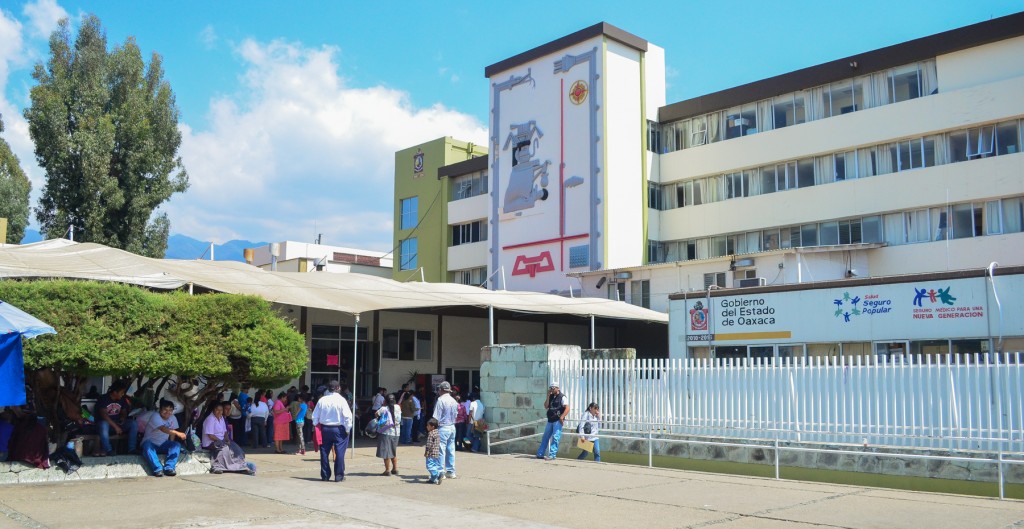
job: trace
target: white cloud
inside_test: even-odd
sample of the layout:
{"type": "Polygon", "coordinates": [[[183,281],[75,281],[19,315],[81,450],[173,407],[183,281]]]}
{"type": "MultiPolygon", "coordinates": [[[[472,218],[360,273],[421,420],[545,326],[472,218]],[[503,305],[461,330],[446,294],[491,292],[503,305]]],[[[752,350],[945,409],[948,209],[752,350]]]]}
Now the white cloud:
{"type": "Polygon", "coordinates": [[[68,17],[68,13],[53,0],[39,0],[35,2],[29,2],[24,6],[23,11],[28,20],[28,24],[32,31],[34,37],[48,38],[62,18],[68,17]]]}
{"type": "Polygon", "coordinates": [[[0,113],[3,117],[4,129],[3,136],[19,159],[22,168],[30,178],[33,188],[31,204],[35,204],[43,183],[43,172],[36,164],[33,151],[34,147],[29,135],[27,122],[23,118],[21,109],[27,102],[28,86],[24,87],[24,103],[11,101],[8,96],[12,91],[9,86],[12,72],[30,67],[30,56],[34,55],[33,50],[26,49],[25,30],[21,22],[8,12],[0,9],[0,88],[0,113]]]}
{"type": "Polygon", "coordinates": [[[206,25],[200,32],[198,38],[201,43],[208,49],[212,49],[215,47],[218,37],[215,30],[212,25],[206,25]]]}
{"type": "Polygon", "coordinates": [[[382,86],[349,87],[335,60],[338,50],[332,47],[311,48],[283,41],[264,43],[248,40],[236,48],[244,66],[239,94],[210,100],[209,130],[198,131],[182,124],[182,157],[190,177],[191,190],[174,198],[167,206],[174,232],[219,242],[236,237],[254,240],[312,239],[317,231],[324,234],[324,243],[389,250],[391,245],[394,151],[445,135],[481,144],[486,142],[486,126],[474,118],[438,104],[427,108],[414,108],[406,92],[382,86]]]}

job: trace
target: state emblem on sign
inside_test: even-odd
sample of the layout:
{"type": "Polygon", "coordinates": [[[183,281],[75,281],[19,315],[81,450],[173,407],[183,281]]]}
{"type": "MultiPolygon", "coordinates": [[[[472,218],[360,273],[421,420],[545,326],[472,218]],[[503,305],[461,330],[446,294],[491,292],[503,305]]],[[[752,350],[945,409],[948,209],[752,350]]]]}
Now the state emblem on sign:
{"type": "Polygon", "coordinates": [[[582,80],[576,80],[571,86],[569,90],[568,96],[571,102],[576,105],[580,105],[587,99],[589,92],[589,88],[586,82],[582,80]]]}
{"type": "Polygon", "coordinates": [[[690,318],[691,330],[696,331],[706,331],[708,328],[708,309],[703,308],[702,302],[698,301],[694,304],[694,308],[689,310],[690,318]]]}

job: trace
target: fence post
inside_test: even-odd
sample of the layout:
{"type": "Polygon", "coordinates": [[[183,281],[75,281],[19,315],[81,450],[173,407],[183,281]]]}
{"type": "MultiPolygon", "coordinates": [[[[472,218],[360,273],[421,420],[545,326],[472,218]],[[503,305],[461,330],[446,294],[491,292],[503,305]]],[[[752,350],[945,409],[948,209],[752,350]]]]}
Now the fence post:
{"type": "Polygon", "coordinates": [[[997,462],[998,468],[999,495],[999,499],[1005,499],[1004,494],[1004,480],[1003,457],[1003,452],[1001,448],[998,453],[998,458],[997,462]]]}
{"type": "Polygon", "coordinates": [[[774,457],[775,477],[776,481],[780,479],[780,466],[779,459],[780,461],[779,452],[779,441],[777,437],[774,440],[774,457]]]}
{"type": "Polygon", "coordinates": [[[648,454],[649,458],[648,464],[649,468],[653,467],[653,424],[648,423],[648,454]]]}

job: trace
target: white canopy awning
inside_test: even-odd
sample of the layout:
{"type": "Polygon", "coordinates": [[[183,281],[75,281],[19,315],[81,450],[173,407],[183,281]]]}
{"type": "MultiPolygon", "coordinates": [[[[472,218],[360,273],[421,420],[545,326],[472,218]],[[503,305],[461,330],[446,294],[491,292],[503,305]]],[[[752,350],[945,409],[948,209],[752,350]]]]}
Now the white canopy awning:
{"type": "Polygon", "coordinates": [[[242,263],[230,261],[174,260],[148,258],[94,243],[76,243],[64,240],[52,240],[26,245],[0,247],[0,278],[72,278],[133,284],[156,289],[176,289],[189,284],[219,292],[255,295],[272,302],[358,314],[374,311],[466,306],[485,307],[524,313],[569,315],[668,323],[666,314],[621,302],[598,298],[567,298],[555,295],[531,292],[492,291],[478,287],[447,283],[401,282],[357,273],[293,272],[270,272],[242,263]]]}

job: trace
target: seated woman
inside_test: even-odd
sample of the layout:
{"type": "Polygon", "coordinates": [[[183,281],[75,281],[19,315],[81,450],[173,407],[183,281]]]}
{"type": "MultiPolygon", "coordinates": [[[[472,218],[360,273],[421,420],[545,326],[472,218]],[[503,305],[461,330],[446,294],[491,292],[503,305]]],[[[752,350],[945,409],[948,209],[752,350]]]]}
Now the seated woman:
{"type": "Polygon", "coordinates": [[[231,405],[227,403],[222,403],[213,407],[211,414],[207,417],[203,424],[202,448],[207,449],[210,453],[212,467],[211,471],[215,474],[220,474],[224,472],[243,472],[251,475],[255,474],[254,467],[246,463],[244,453],[240,447],[231,439],[224,416],[224,411],[231,405]]]}

